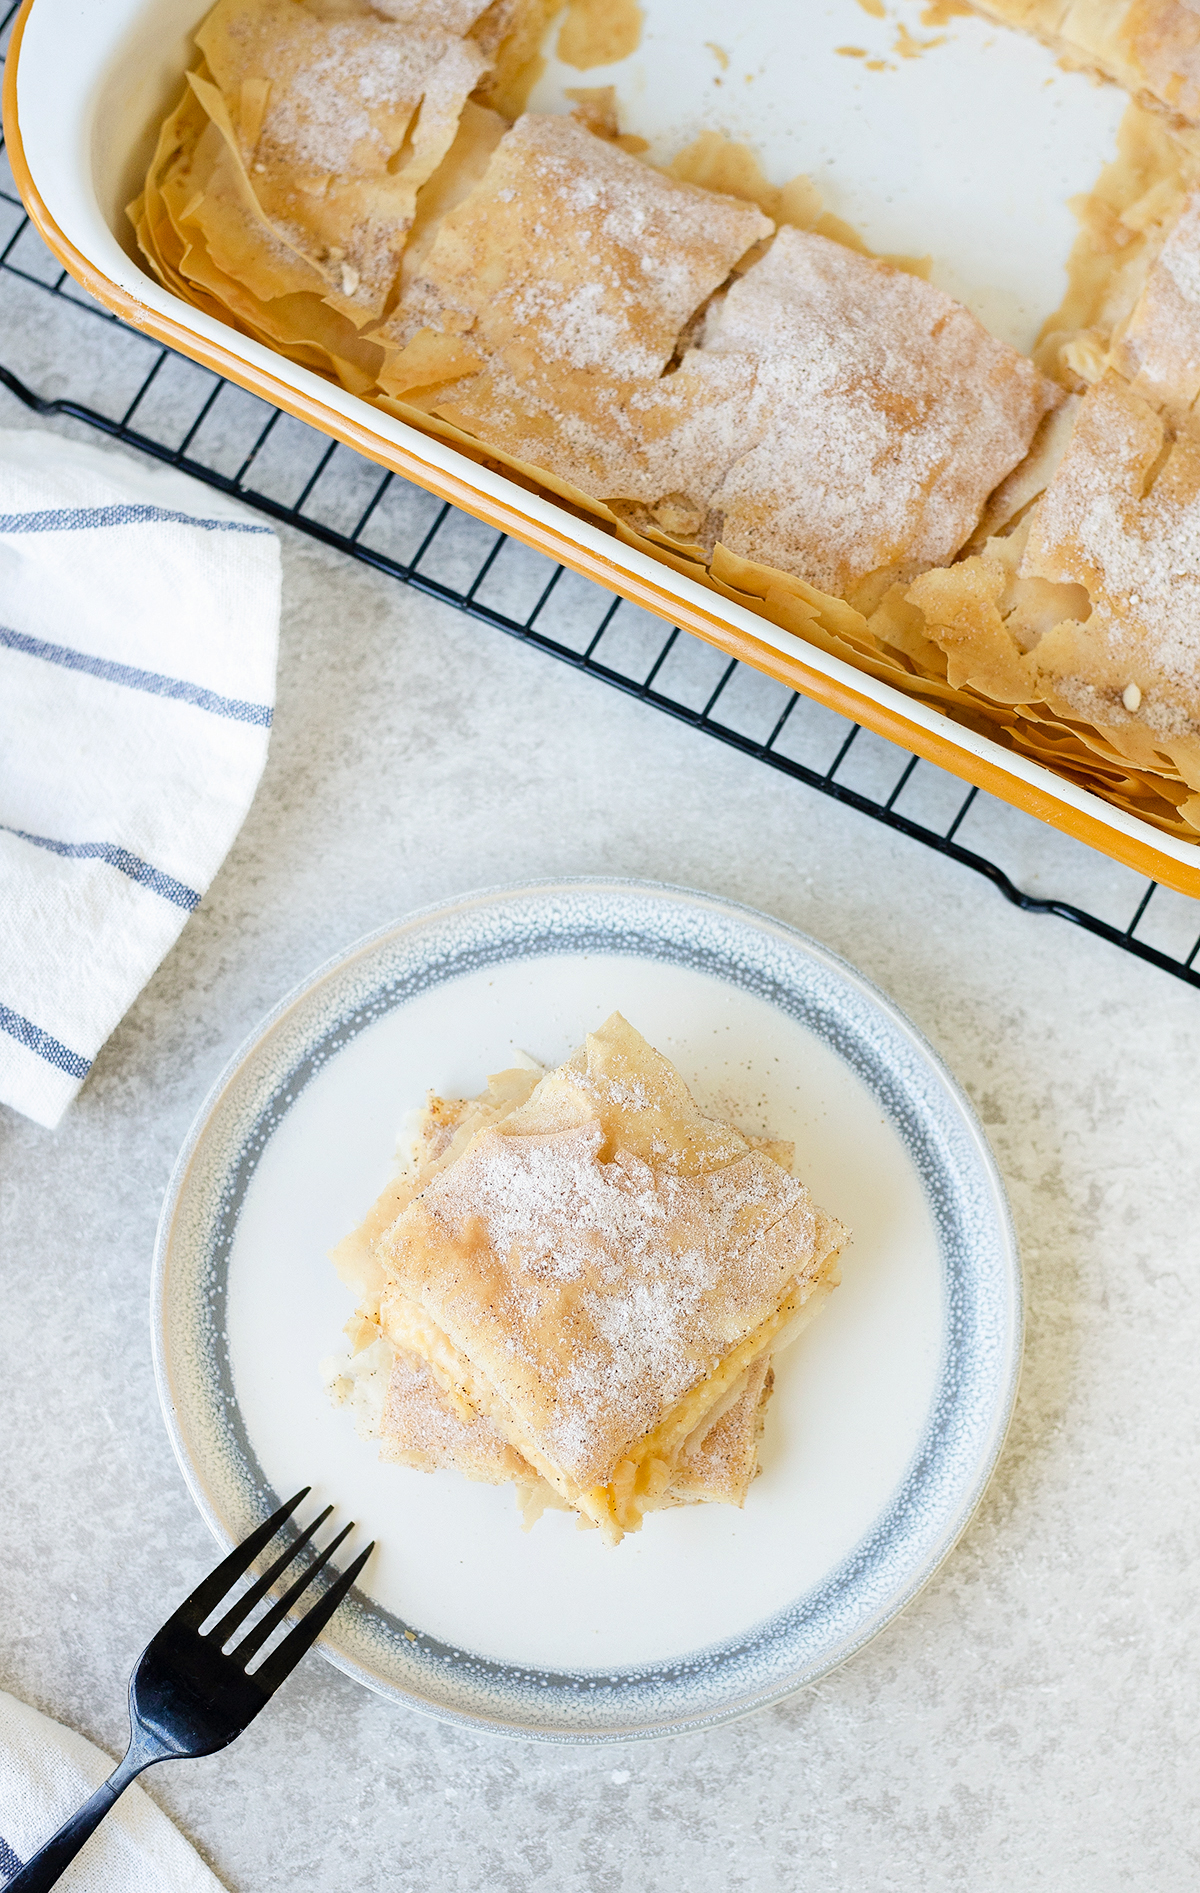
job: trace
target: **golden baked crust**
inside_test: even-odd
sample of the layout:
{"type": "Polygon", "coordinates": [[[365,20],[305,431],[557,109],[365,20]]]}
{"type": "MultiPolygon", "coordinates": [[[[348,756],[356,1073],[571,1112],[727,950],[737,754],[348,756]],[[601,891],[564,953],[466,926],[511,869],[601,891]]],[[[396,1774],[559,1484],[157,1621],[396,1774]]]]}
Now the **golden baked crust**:
{"type": "Polygon", "coordinates": [[[1081,226],[1067,262],[1068,288],[1063,302],[1044,324],[1033,354],[1042,369],[1074,392],[1083,392],[1103,371],[1112,342],[1128,322],[1155,259],[1200,178],[1200,131],[1173,126],[1161,115],[1131,104],[1120,121],[1115,158],[1103,168],[1093,188],[1070,202],[1081,226]]]}
{"type": "Polygon", "coordinates": [[[758,1468],[757,1454],[775,1374],[769,1355],[764,1355],[747,1369],[742,1386],[730,1400],[726,1410],[708,1421],[695,1437],[682,1445],[665,1498],[666,1503],[724,1502],[741,1507],[758,1468]]]}
{"type": "MultiPolygon", "coordinates": [[[[327,1383],[336,1405],[350,1404],[361,1437],[377,1441],[382,1459],[425,1471],[449,1468],[479,1482],[516,1484],[528,1526],[546,1506],[565,1503],[485,1417],[468,1415],[443,1392],[422,1357],[389,1343],[379,1327],[379,1301],[387,1278],[373,1254],[374,1244],[436,1173],[451,1164],[478,1130],[497,1122],[527,1101],[543,1072],[519,1067],[493,1075],[479,1098],[446,1100],[431,1093],[421,1114],[409,1167],[387,1185],[362,1222],[332,1253],[340,1275],[358,1294],[358,1309],[346,1329],[352,1352],[325,1362],[327,1383]]],[[[747,1368],[740,1390],[736,1386],[684,1447],[662,1503],[726,1502],[740,1506],[757,1469],[757,1445],[772,1381],[768,1356],[747,1368]]],[[[747,1133],[747,1142],[787,1170],[793,1161],[793,1145],[747,1133]]],[[[815,1314],[834,1284],[827,1276],[805,1304],[815,1314]]]]}
{"type": "MultiPolygon", "coordinates": [[[[427,1472],[448,1468],[477,1482],[515,1485],[528,1525],[548,1506],[569,1510],[562,1498],[484,1416],[465,1414],[442,1389],[422,1356],[390,1344],[373,1323],[352,1323],[355,1351],[325,1362],[327,1386],[336,1405],[350,1405],[361,1438],[376,1441],[381,1459],[427,1472]]],[[[758,1470],[757,1449],[774,1377],[769,1354],[749,1366],[716,1412],[681,1447],[672,1476],[660,1496],[645,1507],[710,1502],[741,1505],[758,1470]]],[[[820,1307],[824,1295],[813,1291],[813,1313],[820,1307]]]]}
{"type": "Polygon", "coordinates": [[[560,0],[492,0],[471,29],[471,37],[476,40],[491,67],[476,93],[479,102],[512,122],[525,108],[529,93],[545,63],[539,49],[547,27],[560,7],[560,0]]]}
{"type": "Polygon", "coordinates": [[[1200,392],[1200,186],[1192,188],[1160,247],[1127,324],[1120,329],[1110,358],[1113,367],[1129,383],[1132,393],[1166,416],[1175,428],[1196,428],[1195,405],[1200,392]]]}

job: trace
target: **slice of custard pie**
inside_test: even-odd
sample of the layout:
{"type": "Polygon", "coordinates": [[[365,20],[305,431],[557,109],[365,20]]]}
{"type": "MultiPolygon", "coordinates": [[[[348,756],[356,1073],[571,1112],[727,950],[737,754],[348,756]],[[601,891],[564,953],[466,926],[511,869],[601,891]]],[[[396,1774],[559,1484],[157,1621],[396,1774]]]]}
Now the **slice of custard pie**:
{"type": "Polygon", "coordinates": [[[741,1504],[754,1473],[774,1354],[812,1318],[837,1283],[837,1258],[848,1234],[790,1173],[791,1146],[756,1140],[700,1111],[676,1070],[616,1013],[556,1072],[506,1071],[475,1101],[429,1100],[413,1169],[392,1183],[333,1259],[361,1300],[348,1329],[352,1353],[325,1366],[333,1398],[353,1405],[361,1432],[378,1440],[383,1457],[426,1469],[450,1466],[473,1478],[518,1486],[530,1521],[547,1504],[573,1509],[614,1544],[652,1508],[703,1501],[741,1504]]]}

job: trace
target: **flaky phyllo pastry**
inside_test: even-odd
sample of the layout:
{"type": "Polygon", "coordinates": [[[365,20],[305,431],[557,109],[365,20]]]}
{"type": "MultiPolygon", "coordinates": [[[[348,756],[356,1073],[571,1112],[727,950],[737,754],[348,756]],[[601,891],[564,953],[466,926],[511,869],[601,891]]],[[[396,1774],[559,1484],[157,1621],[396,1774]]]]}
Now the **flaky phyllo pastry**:
{"type": "MultiPolygon", "coordinates": [[[[576,89],[573,117],[524,111],[556,0],[221,0],[195,34],[197,59],[130,214],[145,258],[170,290],[381,408],[544,491],[689,578],[1177,835],[1196,839],[1200,819],[1200,135],[1200,6],[1161,0],[978,0],[979,10],[1045,40],[1061,58],[1132,93],[1117,158],[1084,200],[1065,304],[1046,323],[1031,361],[996,339],[907,259],[873,259],[803,177],[772,188],[748,151],[709,131],[665,168],[643,160],[644,141],[619,132],[613,88],[576,89]]],[[[587,64],[572,40],[571,14],[559,54],[587,64]]]]}
{"type": "Polygon", "coordinates": [[[427,1470],[450,1466],[477,1480],[517,1485],[530,1523],[546,1504],[570,1508],[614,1544],[656,1507],[706,1501],[742,1503],[752,1478],[775,1354],[815,1315],[839,1279],[836,1263],[847,1234],[790,1174],[791,1147],[750,1138],[699,1110],[676,1070],[616,1013],[556,1072],[505,1071],[475,1101],[428,1101],[413,1169],[387,1188],[362,1225],[333,1254],[340,1273],[361,1299],[347,1331],[352,1351],[325,1364],[334,1400],[351,1402],[362,1434],[379,1440],[382,1457],[427,1470]]]}

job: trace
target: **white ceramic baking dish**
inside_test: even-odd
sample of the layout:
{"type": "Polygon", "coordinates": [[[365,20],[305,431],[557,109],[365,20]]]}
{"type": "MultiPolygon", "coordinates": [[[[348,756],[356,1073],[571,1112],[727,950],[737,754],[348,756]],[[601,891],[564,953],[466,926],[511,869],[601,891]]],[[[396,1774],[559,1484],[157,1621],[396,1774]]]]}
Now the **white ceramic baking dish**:
{"type": "MultiPolygon", "coordinates": [[[[550,61],[530,103],[560,109],[564,85],[616,83],[625,122],[665,157],[709,126],[752,142],[775,183],[805,170],[821,184],[829,207],[855,224],[876,251],[933,255],[933,280],[965,301],[998,334],[1025,348],[1061,295],[1073,227],[1065,199],[1089,187],[1111,151],[1123,95],[1059,70],[1043,47],[974,18],[955,18],[939,33],[921,26],[917,0],[896,0],[882,21],[857,0],[759,0],[742,8],[735,29],[723,0],[647,0],[643,46],[621,66],[581,75],[550,61]]],[[[1160,831],[696,584],[444,443],[381,412],[168,294],[139,264],[122,208],[140,186],[158,121],[177,96],[194,29],[211,0],[26,0],[15,28],[5,73],[5,132],[16,181],[41,236],[80,284],[127,321],[408,478],[853,719],[1179,891],[1200,897],[1200,849],[1160,831]]]]}

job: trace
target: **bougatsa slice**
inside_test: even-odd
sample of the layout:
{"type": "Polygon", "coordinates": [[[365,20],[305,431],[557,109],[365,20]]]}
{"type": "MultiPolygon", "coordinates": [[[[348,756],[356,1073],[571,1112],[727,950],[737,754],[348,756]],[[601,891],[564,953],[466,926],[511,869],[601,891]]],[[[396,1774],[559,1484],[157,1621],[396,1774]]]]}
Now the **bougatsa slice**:
{"type": "MultiPolygon", "coordinates": [[[[622,356],[595,362],[568,356],[552,331],[539,354],[523,335],[515,347],[493,309],[481,314],[464,339],[496,357],[483,373],[440,397],[438,414],[607,502],[636,501],[673,539],[727,547],[842,598],[879,570],[909,577],[923,566],[949,559],[973,533],[988,495],[1025,456],[1044,416],[1063,396],[1023,356],[990,336],[965,308],[911,274],[844,248],[822,236],[786,227],[710,309],[697,348],[688,349],[675,373],[637,383],[612,371],[622,356]]],[[[436,274],[436,244],[425,276],[436,274]]]]}
{"type": "MultiPolygon", "coordinates": [[[[520,1490],[528,1526],[547,1503],[562,1505],[560,1498],[484,1416],[462,1412],[419,1355],[391,1346],[379,1329],[379,1299],[386,1280],[373,1246],[432,1177],[452,1165],[479,1129],[497,1123],[527,1102],[543,1073],[515,1068],[492,1076],[485,1092],[475,1099],[443,1099],[431,1093],[421,1114],[411,1165],[387,1185],[360,1225],[332,1253],[341,1278],[360,1296],[357,1310],[345,1331],[351,1343],[350,1355],[330,1357],[321,1367],[334,1404],[350,1406],[360,1437],[377,1441],[382,1458],[425,1471],[446,1468],[487,1483],[514,1482],[520,1490]]],[[[718,1410],[683,1444],[662,1504],[722,1502],[741,1506],[757,1469],[757,1447],[773,1377],[766,1354],[749,1367],[718,1410]]],[[[750,1137],[749,1142],[787,1169],[795,1157],[792,1145],[750,1137]]],[[[815,1287],[806,1306],[816,1313],[823,1296],[815,1287]]]]}
{"type": "Polygon", "coordinates": [[[971,536],[988,495],[1024,457],[1043,417],[1063,396],[1023,355],[992,337],[962,305],[921,279],[813,233],[785,227],[763,257],[736,281],[709,318],[701,349],[686,357],[679,373],[707,374],[713,356],[740,356],[755,363],[756,387],[745,421],[749,449],[730,469],[712,503],[723,516],[720,541],[732,551],[797,574],[826,592],[844,597],[872,572],[892,568],[900,575],[949,559],[971,536]]]}
{"type": "Polygon", "coordinates": [[[680,329],[750,247],[773,228],[756,206],[709,194],[667,178],[569,118],[527,113],[497,146],[482,181],[441,220],[436,237],[383,338],[401,346],[421,328],[470,333],[472,344],[485,358],[499,355],[515,375],[534,364],[630,379],[657,377],[670,362],[680,329]]]}
{"type": "Polygon", "coordinates": [[[1062,713],[1096,724],[1137,762],[1137,740],[1175,760],[1188,781],[1195,772],[1200,708],[1200,441],[1187,432],[1176,434],[1152,406],[1110,369],[1084,399],[1070,444],[1050,486],[1033,514],[1022,572],[1052,582],[1074,584],[1091,608],[1053,627],[1036,645],[1033,655],[1046,699],[1062,713]]]}
{"type": "Polygon", "coordinates": [[[250,84],[254,111],[240,143],[256,196],[269,222],[321,273],[332,305],[360,324],[383,315],[414,214],[417,193],[452,144],[461,108],[487,67],[477,43],[439,23],[437,6],[422,20],[415,9],[397,23],[370,9],[325,18],[299,0],[221,0],[196,36],[225,100],[241,102],[250,84]]]}
{"type": "Polygon", "coordinates": [[[670,1064],[616,1014],[572,1060],[542,1081],[527,1104],[476,1136],[375,1245],[387,1282],[379,1307],[384,1334],[427,1358],[440,1383],[492,1422],[562,1497],[616,1541],[667,1488],[678,1451],[765,1350],[778,1343],[844,1241],[844,1231],[814,1207],[805,1188],[732,1128],[702,1115],[670,1064]]]}

